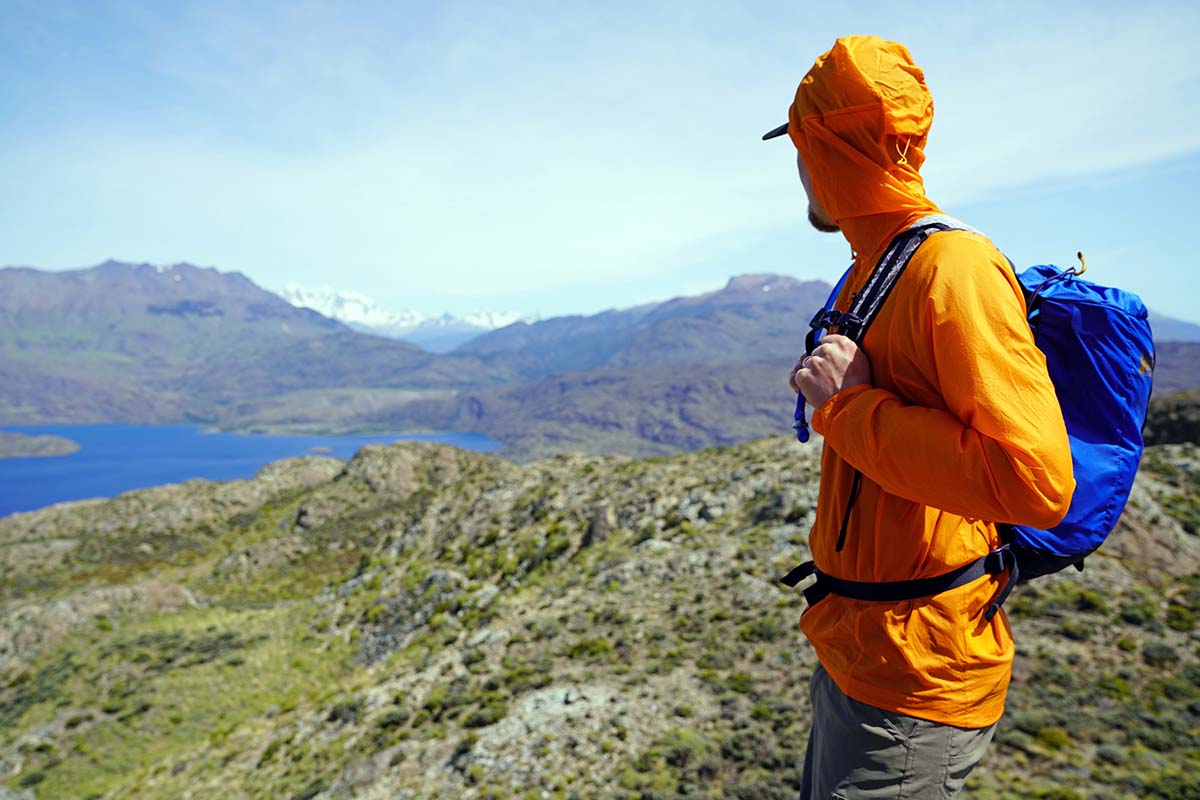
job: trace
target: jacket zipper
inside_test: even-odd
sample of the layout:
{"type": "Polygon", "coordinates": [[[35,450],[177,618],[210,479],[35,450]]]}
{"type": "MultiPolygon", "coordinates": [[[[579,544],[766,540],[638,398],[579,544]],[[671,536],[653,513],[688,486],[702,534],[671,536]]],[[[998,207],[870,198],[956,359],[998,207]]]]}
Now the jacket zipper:
{"type": "Polygon", "coordinates": [[[836,553],[842,551],[845,545],[849,522],[853,506],[857,498],[861,483],[861,473],[856,469],[854,473],[850,494],[844,513],[838,538],[835,549],[836,553]]]}

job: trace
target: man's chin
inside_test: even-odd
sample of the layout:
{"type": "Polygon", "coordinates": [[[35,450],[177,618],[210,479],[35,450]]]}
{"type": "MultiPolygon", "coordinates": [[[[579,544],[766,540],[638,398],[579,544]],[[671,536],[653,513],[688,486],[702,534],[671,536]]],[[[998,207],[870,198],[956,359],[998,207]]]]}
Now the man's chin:
{"type": "Polygon", "coordinates": [[[817,216],[812,207],[808,208],[808,220],[812,227],[821,232],[828,233],[836,233],[840,232],[840,228],[834,223],[830,221],[824,220],[817,216]]]}

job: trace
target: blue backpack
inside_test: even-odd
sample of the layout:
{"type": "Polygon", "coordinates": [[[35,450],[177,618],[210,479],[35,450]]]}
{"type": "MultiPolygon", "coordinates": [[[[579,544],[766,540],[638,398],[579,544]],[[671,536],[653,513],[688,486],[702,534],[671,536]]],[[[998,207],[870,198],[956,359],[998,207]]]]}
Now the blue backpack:
{"type": "MultiPolygon", "coordinates": [[[[1129,496],[1143,450],[1142,433],[1151,392],[1155,353],[1146,307],[1136,295],[1080,279],[1086,265],[1080,253],[1082,268],[1063,270],[1053,266],[1034,266],[1017,275],[1025,294],[1028,318],[1036,344],[1044,353],[1069,436],[1076,487],[1068,513],[1061,523],[1047,531],[1009,524],[1000,528],[1005,545],[980,559],[944,575],[908,581],[872,583],[842,580],[820,572],[811,561],[797,567],[781,580],[792,587],[809,575],[817,575],[817,582],[804,593],[811,604],[831,593],[867,600],[897,601],[929,596],[960,586],[985,575],[1009,571],[1008,579],[984,615],[990,621],[1015,583],[1073,566],[1082,571],[1084,558],[1099,547],[1115,526],[1129,496]]],[[[924,219],[895,238],[846,313],[832,309],[849,273],[849,269],[811,323],[806,346],[809,353],[830,326],[859,343],[917,248],[934,232],[953,230],[974,230],[951,218],[940,216],[924,219]]],[[[799,441],[808,441],[803,397],[798,397],[794,425],[799,441]]]]}

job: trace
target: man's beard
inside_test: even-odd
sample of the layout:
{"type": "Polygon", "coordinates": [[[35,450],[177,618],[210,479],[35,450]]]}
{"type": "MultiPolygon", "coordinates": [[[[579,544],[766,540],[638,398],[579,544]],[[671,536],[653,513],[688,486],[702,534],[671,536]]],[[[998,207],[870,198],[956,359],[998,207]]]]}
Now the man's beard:
{"type": "Polygon", "coordinates": [[[808,209],[808,220],[812,227],[821,232],[828,233],[836,233],[840,232],[840,228],[836,224],[823,221],[817,217],[811,205],[808,209]]]}

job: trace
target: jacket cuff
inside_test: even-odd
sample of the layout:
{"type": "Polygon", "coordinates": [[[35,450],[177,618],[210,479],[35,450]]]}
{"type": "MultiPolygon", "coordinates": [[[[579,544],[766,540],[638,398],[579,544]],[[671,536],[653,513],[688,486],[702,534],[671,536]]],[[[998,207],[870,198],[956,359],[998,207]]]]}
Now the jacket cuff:
{"type": "Polygon", "coordinates": [[[813,414],[811,420],[811,426],[813,430],[824,437],[829,439],[827,432],[834,421],[834,417],[838,415],[856,396],[875,387],[868,384],[858,384],[841,391],[831,397],[817,410],[813,414]]]}

